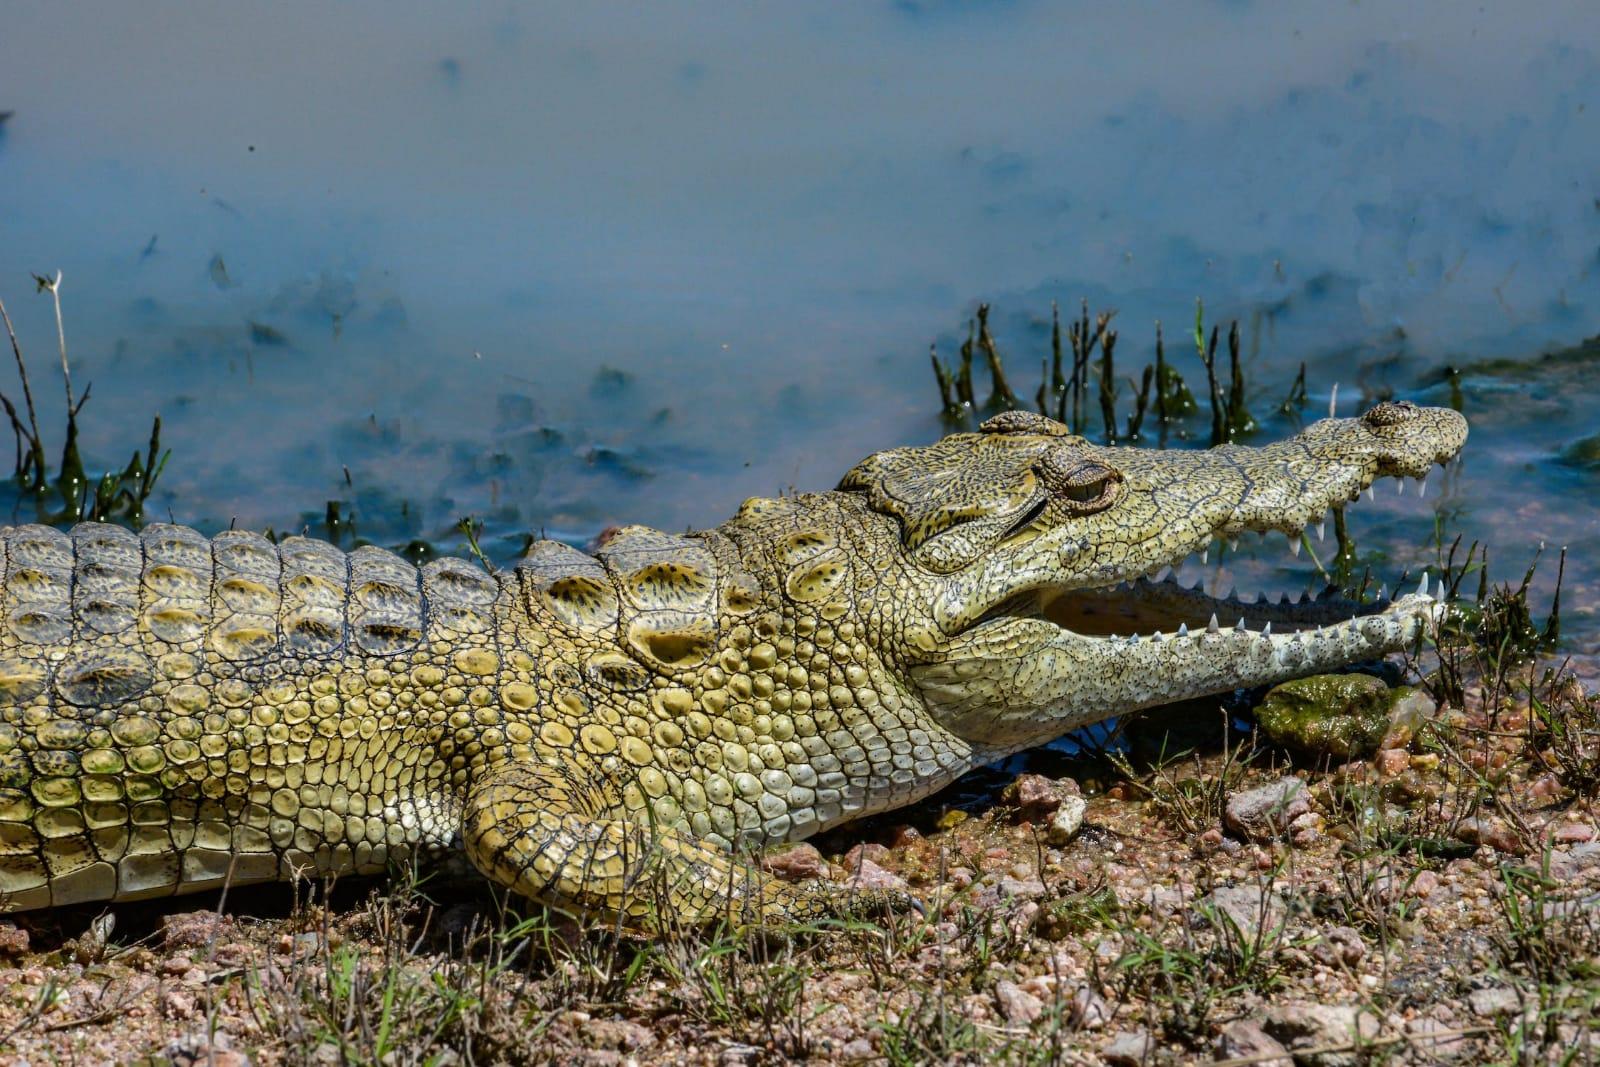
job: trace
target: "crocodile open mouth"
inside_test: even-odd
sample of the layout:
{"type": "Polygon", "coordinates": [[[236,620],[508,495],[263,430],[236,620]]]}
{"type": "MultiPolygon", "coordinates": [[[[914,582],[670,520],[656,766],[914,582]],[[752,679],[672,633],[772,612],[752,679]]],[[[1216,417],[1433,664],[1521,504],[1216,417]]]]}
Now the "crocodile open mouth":
{"type": "MultiPolygon", "coordinates": [[[[1390,599],[1386,587],[1378,586],[1374,599],[1358,601],[1345,596],[1331,583],[1316,594],[1243,595],[1230,589],[1223,596],[1206,593],[1203,581],[1181,582],[1179,573],[1210,562],[1213,539],[1188,558],[1165,563],[1151,572],[1103,586],[1050,587],[1019,592],[986,612],[973,629],[1005,619],[1040,619],[1076,636],[1124,646],[1204,635],[1213,640],[1243,640],[1271,650],[1275,658],[1293,660],[1297,649],[1314,642],[1357,636],[1359,645],[1393,647],[1417,633],[1417,622],[1434,620],[1441,609],[1442,586],[1431,587],[1425,571],[1410,594],[1390,599]]],[[[1247,531],[1264,534],[1275,530],[1285,534],[1292,556],[1299,558],[1308,533],[1325,540],[1331,512],[1301,528],[1274,525],[1261,529],[1245,524],[1221,528],[1216,538],[1237,552],[1239,535],[1247,531]]],[[[1375,481],[1395,484],[1403,496],[1409,483],[1403,478],[1363,480],[1349,489],[1349,500],[1375,496],[1375,481]]],[[[1427,496],[1426,476],[1415,481],[1417,498],[1427,496]]]]}

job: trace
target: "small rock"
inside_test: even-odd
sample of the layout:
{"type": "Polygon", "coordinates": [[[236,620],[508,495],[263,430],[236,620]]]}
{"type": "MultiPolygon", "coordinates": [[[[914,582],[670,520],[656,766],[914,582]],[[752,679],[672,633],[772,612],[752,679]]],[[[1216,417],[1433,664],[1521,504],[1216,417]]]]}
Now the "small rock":
{"type": "Polygon", "coordinates": [[[1518,993],[1514,988],[1507,986],[1492,986],[1472,991],[1467,997],[1468,1005],[1474,1014],[1481,1017],[1490,1018],[1517,1014],[1522,1006],[1518,993]]]}
{"type": "Polygon", "coordinates": [[[1410,756],[1403,748],[1380,750],[1373,759],[1374,766],[1380,776],[1386,778],[1392,778],[1397,777],[1410,769],[1410,756]]]}
{"type": "Polygon", "coordinates": [[[1358,931],[1346,926],[1333,926],[1322,931],[1321,938],[1312,948],[1313,958],[1326,966],[1336,966],[1353,967],[1365,956],[1366,946],[1358,931]]]}
{"type": "Polygon", "coordinates": [[[718,1054],[717,1061],[718,1067],[746,1067],[760,1062],[764,1057],[763,1050],[756,1046],[739,1042],[731,1042],[724,1045],[718,1054]]]}
{"type": "Polygon", "coordinates": [[[1257,1022],[1250,1020],[1238,1020],[1226,1026],[1218,1036],[1214,1046],[1216,1059],[1227,1060],[1239,1059],[1252,1061],[1254,1067],[1294,1067],[1294,1062],[1283,1044],[1267,1034],[1257,1022]]]}
{"type": "Polygon", "coordinates": [[[1253,942],[1264,935],[1269,936],[1282,930],[1288,919],[1288,906],[1282,895],[1272,889],[1254,885],[1230,885],[1218,887],[1200,901],[1202,912],[1209,911],[1220,914],[1233,923],[1244,938],[1253,942]]]}
{"type": "Polygon", "coordinates": [[[602,1019],[593,1021],[584,1029],[584,1041],[593,1049],[612,1049],[627,1052],[649,1047],[657,1040],[648,1027],[626,1019],[602,1019]]]}
{"type": "Polygon", "coordinates": [[[996,983],[995,996],[1002,1016],[1013,1025],[1022,1026],[1030,1025],[1039,1018],[1044,1009],[1044,1002],[1011,981],[1002,979],[996,983]]]}
{"type": "Polygon", "coordinates": [[[1383,749],[1405,748],[1425,724],[1437,715],[1437,704],[1424,690],[1407,687],[1399,687],[1390,691],[1391,700],[1387,730],[1379,745],[1383,749]]]}
{"type": "Polygon", "coordinates": [[[1463,842],[1491,848],[1506,854],[1520,856],[1526,854],[1526,848],[1518,837],[1510,828],[1496,820],[1475,818],[1462,821],[1457,830],[1457,836],[1463,842]]]}
{"type": "Polygon", "coordinates": [[[174,1067],[251,1067],[251,1060],[244,1054],[234,1049],[229,1035],[220,1031],[209,1035],[199,1032],[180,1037],[168,1043],[164,1050],[165,1055],[174,1067]]]}
{"type": "Polygon", "coordinates": [[[1275,782],[1232,795],[1227,799],[1223,822],[1229,830],[1244,838],[1252,840],[1266,840],[1280,835],[1294,819],[1310,810],[1304,783],[1299,777],[1287,776],[1275,782]]]}
{"type": "Polygon", "coordinates": [[[799,843],[784,851],[763,858],[761,867],[777,877],[787,881],[798,881],[822,877],[827,872],[827,864],[817,848],[807,843],[799,843]]]}
{"type": "Polygon", "coordinates": [[[1406,1021],[1405,1029],[1410,1038],[1410,1045],[1420,1053],[1424,1064],[1439,1059],[1449,1060],[1461,1058],[1471,1051],[1469,1037],[1458,1032],[1462,1028],[1433,1018],[1419,1017],[1406,1021]]]}
{"type": "Polygon", "coordinates": [[[161,1011],[170,1018],[177,1020],[183,1020],[193,1016],[196,1007],[194,994],[181,987],[167,987],[161,991],[160,998],[161,1011]]]}
{"type": "Polygon", "coordinates": [[[1077,835],[1082,827],[1087,809],[1087,802],[1080,796],[1068,796],[1062,798],[1051,820],[1046,836],[1047,841],[1053,845],[1064,845],[1077,835]]]}
{"type": "Polygon", "coordinates": [[[879,865],[889,858],[890,852],[886,847],[880,844],[868,842],[855,845],[845,854],[842,861],[846,874],[853,876],[864,859],[879,865]]]}
{"type": "Polygon", "coordinates": [[[1551,877],[1561,881],[1568,881],[1581,877],[1587,872],[1600,870],[1600,843],[1579,843],[1572,848],[1554,848],[1550,850],[1549,870],[1551,877]]]}
{"type": "Polygon", "coordinates": [[[853,868],[848,880],[850,886],[863,889],[903,889],[907,887],[907,882],[899,876],[881,867],[871,859],[862,858],[857,867],[853,868]]]}
{"type": "Polygon", "coordinates": [[[1416,873],[1410,884],[1409,893],[1412,897],[1420,899],[1431,896],[1440,885],[1440,879],[1438,874],[1432,870],[1424,869],[1416,873]]]}
{"type": "Polygon", "coordinates": [[[1057,781],[1041,775],[1028,773],[1021,775],[1003,790],[1001,796],[1002,802],[1017,808],[1024,819],[1039,821],[1051,815],[1067,796],[1077,795],[1079,791],[1076,781],[1069,779],[1057,781]]]}
{"type": "Polygon", "coordinates": [[[163,947],[169,950],[202,948],[210,946],[217,937],[235,932],[236,924],[231,916],[221,915],[213,911],[196,911],[162,916],[160,923],[163,947]]]}
{"type": "Polygon", "coordinates": [[[1547,802],[1557,799],[1565,792],[1558,778],[1552,774],[1545,774],[1534,780],[1526,789],[1525,796],[1529,803],[1540,807],[1547,802]]]}
{"type": "Polygon", "coordinates": [[[27,932],[10,921],[0,921],[0,957],[20,957],[28,952],[30,943],[27,932]]]}
{"type": "Polygon", "coordinates": [[[1044,896],[1047,891],[1045,885],[1039,880],[1032,878],[1017,878],[1007,875],[1001,878],[999,882],[999,890],[1002,897],[1007,897],[1023,900],[1032,900],[1044,896]]]}
{"type": "Polygon", "coordinates": [[[890,846],[891,850],[904,848],[915,842],[923,839],[923,835],[915,826],[908,824],[903,824],[893,828],[890,834],[890,846]]]}
{"type": "Polygon", "coordinates": [[[1112,1019],[1113,1011],[1103,997],[1087,986],[1081,986],[1074,993],[1068,1010],[1068,1022],[1076,1030],[1096,1030],[1104,1027],[1112,1019]]]}
{"type": "Polygon", "coordinates": [[[946,883],[957,889],[963,889],[971,885],[975,879],[975,873],[969,868],[962,866],[949,868],[946,872],[946,883]]]}
{"type": "Polygon", "coordinates": [[[1554,842],[1566,844],[1591,842],[1595,835],[1593,829],[1587,825],[1575,823],[1568,823],[1557,827],[1551,836],[1554,842]]]}
{"type": "Polygon", "coordinates": [[[840,1051],[840,1058],[845,1062],[863,1062],[875,1058],[875,1053],[871,1043],[866,1037],[857,1037],[846,1043],[840,1051]]]}
{"type": "Polygon", "coordinates": [[[1366,1054],[1353,1047],[1311,1054],[1310,1049],[1328,1046],[1347,1046],[1369,1041],[1379,1035],[1381,1027],[1378,1018],[1358,1006],[1305,1003],[1290,1003],[1269,1008],[1264,1019],[1264,1029],[1293,1052],[1298,1051],[1295,1062],[1311,1067],[1358,1067],[1366,1054]]]}
{"type": "Polygon", "coordinates": [[[1105,1063],[1114,1067],[1138,1067],[1150,1061],[1154,1053],[1155,1045],[1147,1031],[1141,1030],[1118,1032],[1102,1052],[1105,1063]]]}

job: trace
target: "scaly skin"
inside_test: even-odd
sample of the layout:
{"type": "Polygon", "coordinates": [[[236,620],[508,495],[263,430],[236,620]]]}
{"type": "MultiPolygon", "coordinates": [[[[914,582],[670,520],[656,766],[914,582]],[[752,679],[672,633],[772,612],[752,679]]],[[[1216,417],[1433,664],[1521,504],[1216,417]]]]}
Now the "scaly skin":
{"type": "Polygon", "coordinates": [[[139,898],[306,875],[377,872],[413,856],[460,849],[496,884],[560,908],[644,931],[722,919],[757,923],[832,914],[841,901],[826,885],[786,885],[756,871],[732,851],[791,839],[929,795],[972,767],[1097,720],[1163,702],[1322,671],[1412,644],[1438,607],[1423,592],[1353,620],[1344,604],[1248,609],[1260,630],[1205,628],[1208,611],[1239,605],[1141,578],[1244,529],[1298,531],[1382,476],[1419,476],[1459,452],[1467,426],[1455,412],[1385,403],[1359,419],[1323,421],[1281,444],[1190,453],[1098,448],[1044,418],[1014,412],[929,446],[869,456],[831,493],[751,500],[723,527],[683,538],[629,526],[591,555],[545,540],[513,571],[491,576],[457,559],[416,569],[378,548],[343,554],[320,542],[150,526],[138,535],[105,525],[0,529],[0,910],[139,898]],[[1183,622],[1196,632],[1133,638],[1127,631],[1183,622]]]}

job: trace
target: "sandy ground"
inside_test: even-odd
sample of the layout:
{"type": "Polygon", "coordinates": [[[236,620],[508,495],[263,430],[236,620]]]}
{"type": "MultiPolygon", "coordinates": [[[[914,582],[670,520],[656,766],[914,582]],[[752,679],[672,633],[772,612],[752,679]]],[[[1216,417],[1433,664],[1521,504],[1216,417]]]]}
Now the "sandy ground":
{"type": "MultiPolygon", "coordinates": [[[[480,887],[441,882],[268,887],[152,904],[70,909],[0,919],[0,1057],[13,1064],[136,1062],[189,1064],[484,1063],[1261,1063],[1588,1063],[1600,1058],[1594,1011],[1600,1003],[1600,761],[1593,736],[1569,766],[1526,703],[1468,691],[1465,709],[1443,708],[1415,736],[1391,736],[1376,756],[1334,767],[1295,766],[1245,736],[1162,766],[1083,759],[1020,775],[998,794],[981,782],[766,858],[779,874],[910,889],[928,909],[776,937],[702,933],[642,943],[577,928],[557,916],[518,917],[480,887]]],[[[1596,729],[1596,702],[1568,684],[1571,721],[1596,729]]]]}

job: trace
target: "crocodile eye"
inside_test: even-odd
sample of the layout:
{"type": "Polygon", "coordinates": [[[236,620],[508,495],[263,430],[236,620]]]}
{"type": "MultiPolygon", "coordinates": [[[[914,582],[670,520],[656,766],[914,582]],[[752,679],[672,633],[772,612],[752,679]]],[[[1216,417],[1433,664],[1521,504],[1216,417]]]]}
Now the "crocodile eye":
{"type": "Polygon", "coordinates": [[[1115,499],[1123,479],[1119,471],[1096,459],[1054,452],[1046,458],[1039,468],[1040,479],[1055,497],[1068,503],[1073,513],[1086,514],[1108,507],[1115,499]]]}
{"type": "Polygon", "coordinates": [[[1105,492],[1110,480],[1110,476],[1081,484],[1073,484],[1066,486],[1063,490],[1063,495],[1076,502],[1089,503],[1099,499],[1105,492]]]}

